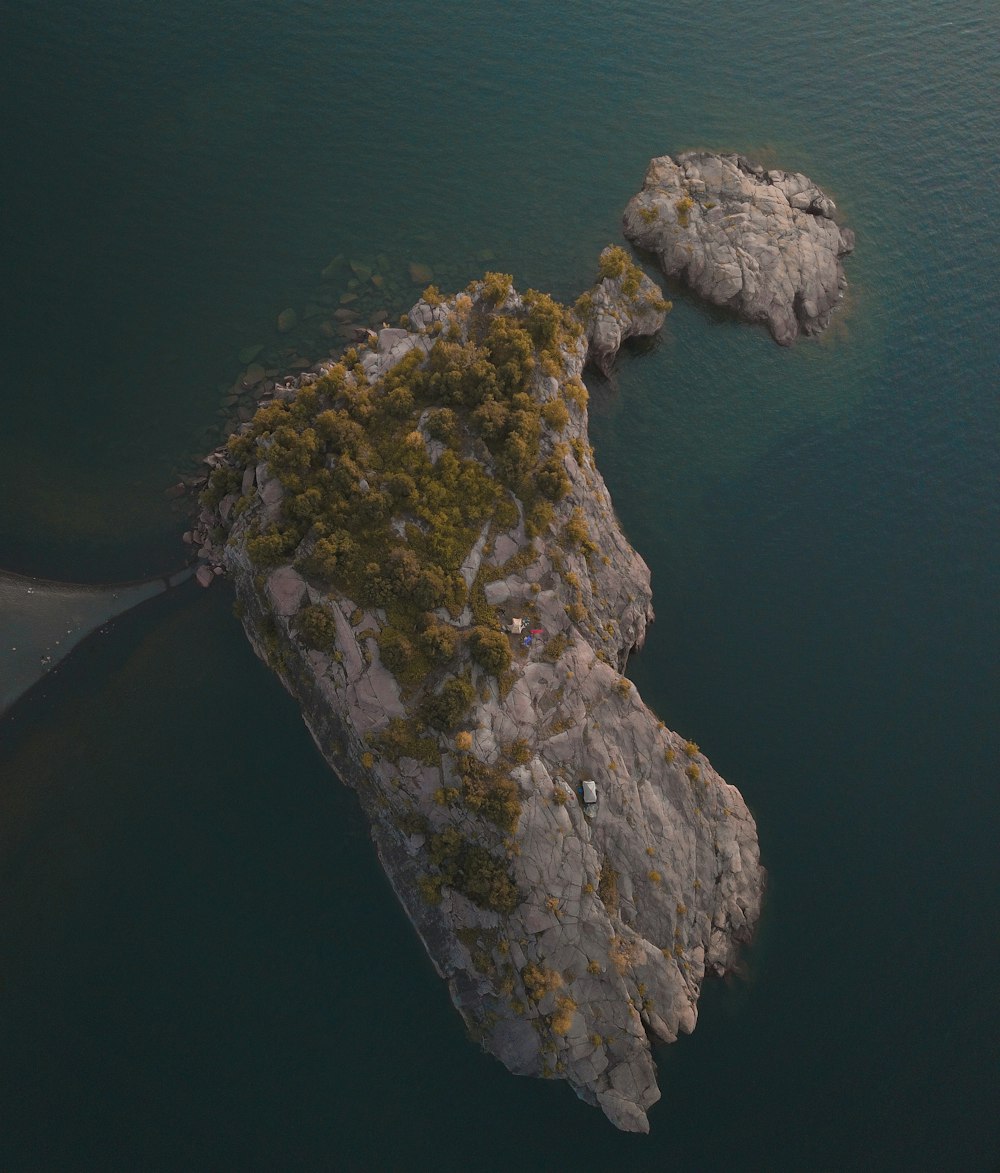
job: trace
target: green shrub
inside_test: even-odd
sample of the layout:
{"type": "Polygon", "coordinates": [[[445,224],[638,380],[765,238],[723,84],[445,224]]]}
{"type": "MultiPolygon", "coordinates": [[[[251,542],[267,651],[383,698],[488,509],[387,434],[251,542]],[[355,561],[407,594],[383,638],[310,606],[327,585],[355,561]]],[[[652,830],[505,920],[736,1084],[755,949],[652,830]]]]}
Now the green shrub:
{"type": "Polygon", "coordinates": [[[577,547],[594,547],[590,539],[590,534],[586,519],[581,509],[577,507],[573,511],[563,530],[563,537],[569,545],[577,547]]]}
{"type": "Polygon", "coordinates": [[[337,638],[337,627],[335,619],[329,610],[321,605],[312,604],[303,608],[298,614],[297,621],[299,632],[311,647],[329,653],[335,649],[337,638]]]}
{"type": "Polygon", "coordinates": [[[201,504],[214,509],[225,496],[239,491],[241,487],[242,477],[238,471],[228,465],[223,464],[213,469],[206,486],[202,491],[200,498],[201,504]]]}
{"type": "Polygon", "coordinates": [[[456,827],[448,827],[428,839],[429,859],[440,871],[440,879],[481,907],[507,914],[513,912],[520,902],[520,896],[504,861],[492,855],[486,848],[465,839],[456,827]]]}
{"type": "Polygon", "coordinates": [[[564,1036],[569,1032],[577,1006],[576,1002],[568,995],[562,995],[557,998],[557,1007],[551,1018],[551,1027],[554,1034],[564,1036]]]}
{"type": "Polygon", "coordinates": [[[494,305],[498,305],[504,302],[509,295],[513,286],[513,279],[511,275],[494,272],[486,272],[482,284],[482,294],[485,300],[494,305]]]}
{"type": "Polygon", "coordinates": [[[442,877],[423,874],[417,878],[417,886],[423,900],[430,906],[440,905],[442,897],[442,877]]]}
{"type": "Polygon", "coordinates": [[[542,350],[552,349],[558,345],[564,329],[564,309],[548,295],[529,288],[524,295],[523,302],[528,312],[526,327],[536,347],[542,350]]]}
{"type": "Polygon", "coordinates": [[[452,658],[456,652],[458,641],[458,634],[453,626],[446,623],[432,622],[420,633],[419,643],[428,656],[438,662],[446,662],[452,658]]]}
{"type": "Polygon", "coordinates": [[[288,560],[298,543],[300,536],[295,530],[272,526],[263,533],[247,538],[246,549],[249,558],[256,568],[264,569],[278,565],[288,560]]]}
{"type": "Polygon", "coordinates": [[[472,658],[489,673],[497,677],[510,667],[512,657],[508,638],[504,633],[485,626],[478,626],[473,629],[469,641],[472,658]]]}
{"type": "Polygon", "coordinates": [[[562,986],[562,978],[558,971],[548,969],[533,962],[529,962],[521,969],[521,978],[529,998],[533,1001],[538,1002],[548,993],[553,992],[562,986]]]}
{"type": "Polygon", "coordinates": [[[605,906],[610,915],[614,915],[618,912],[619,904],[618,881],[618,872],[608,864],[606,860],[602,864],[598,881],[598,895],[605,906]]]}
{"type": "Polygon", "coordinates": [[[410,719],[396,717],[391,720],[386,730],[372,738],[373,743],[386,758],[395,765],[401,757],[409,757],[429,766],[439,765],[441,756],[436,738],[424,736],[418,723],[410,719]]]}
{"type": "Polygon", "coordinates": [[[568,401],[574,404],[579,410],[583,411],[587,406],[589,399],[589,394],[584,384],[578,379],[574,379],[567,382],[564,387],[564,393],[568,401]]]}
{"type": "MultiPolygon", "coordinates": [[[[553,454],[537,471],[535,479],[539,491],[548,499],[554,501],[559,501],[567,495],[571,487],[571,483],[563,462],[557,455],[553,454]]],[[[564,405],[560,404],[565,412],[564,405]]]]}
{"type": "Polygon", "coordinates": [[[542,409],[543,418],[548,426],[556,431],[561,431],[569,421],[569,413],[564,402],[559,399],[554,399],[547,402],[542,409]]]}
{"type": "Polygon", "coordinates": [[[381,658],[383,663],[389,671],[398,676],[404,672],[415,655],[415,650],[412,642],[393,627],[385,627],[378,633],[377,642],[381,658]]]}
{"type": "Polygon", "coordinates": [[[627,253],[619,246],[615,245],[606,247],[602,252],[599,259],[599,274],[602,279],[614,279],[620,277],[631,263],[627,253]]]}
{"type": "Polygon", "coordinates": [[[520,765],[525,765],[531,760],[532,754],[532,750],[530,745],[527,740],[521,738],[510,744],[506,749],[505,754],[514,763],[520,765]]]}
{"type": "Polygon", "coordinates": [[[462,782],[462,796],[469,809],[481,814],[506,832],[512,833],[517,825],[521,809],[520,789],[507,772],[498,766],[493,766],[483,762],[469,754],[463,754],[458,762],[458,769],[462,782]]]}
{"type": "Polygon", "coordinates": [[[528,538],[539,536],[547,531],[554,518],[554,508],[549,500],[539,500],[532,505],[525,519],[525,527],[528,538]]]}
{"type": "Polygon", "coordinates": [[[420,714],[425,723],[438,730],[447,731],[454,728],[467,713],[475,698],[475,692],[468,680],[454,676],[447,679],[439,692],[425,697],[420,707],[420,714]]]}

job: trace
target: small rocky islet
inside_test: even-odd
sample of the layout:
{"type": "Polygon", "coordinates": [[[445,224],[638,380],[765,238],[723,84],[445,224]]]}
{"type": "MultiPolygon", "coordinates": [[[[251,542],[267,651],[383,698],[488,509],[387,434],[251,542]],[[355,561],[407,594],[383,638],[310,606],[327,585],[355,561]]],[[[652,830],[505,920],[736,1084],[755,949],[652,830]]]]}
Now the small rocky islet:
{"type": "Polygon", "coordinates": [[[840,258],[854,250],[854,232],[837,224],[835,202],[802,173],[767,169],[741,155],[694,151],[651,160],[640,192],[629,201],[623,216],[624,235],[633,245],[656,256],[665,275],[683,281],[693,292],[715,305],[728,307],[746,320],[765,323],[777,343],[790,347],[800,334],[817,335],[826,329],[848,285],[840,258]]]}

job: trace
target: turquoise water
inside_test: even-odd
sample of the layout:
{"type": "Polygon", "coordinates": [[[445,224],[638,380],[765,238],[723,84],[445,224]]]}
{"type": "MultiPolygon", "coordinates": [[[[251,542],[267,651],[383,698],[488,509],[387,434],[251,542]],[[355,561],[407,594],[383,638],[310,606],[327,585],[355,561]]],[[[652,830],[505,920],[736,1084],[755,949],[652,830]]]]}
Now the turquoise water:
{"type": "Polygon", "coordinates": [[[561,1085],[515,1079],[471,1045],[378,868],[353,798],[328,775],[288,698],[246,647],[223,590],[188,587],[152,602],[79,651],[0,723],[0,1161],[6,1169],[234,1168],[461,1169],[995,1169],[1000,1158],[994,1099],[997,1032],[998,496],[995,95],[1000,87],[1000,17],[981,3],[789,4],[503,6],[414,4],[367,10],[308,2],[153,6],[35,1],[8,17],[0,78],[8,102],[4,234],[5,396],[0,566],[70,580],[132,579],[175,569],[185,517],[163,493],[209,440],[245,346],[292,350],[319,340],[274,334],[276,313],[346,289],[318,277],[334,254],[386,263],[388,313],[407,303],[409,262],[429,263],[442,287],[463,283],[487,264],[567,298],[584,287],[651,155],[696,146],[737,149],[810,175],[833,195],[858,237],[848,305],[823,341],[780,351],[764,334],[679,296],[657,345],[624,355],[613,383],[592,382],[592,439],[627,532],[651,565],[658,619],[630,674],[667,723],[698,742],[755,809],[772,888],[746,979],[707,988],[696,1034],[657,1054],[664,1094],[646,1139],[619,1135],[561,1085]]]}

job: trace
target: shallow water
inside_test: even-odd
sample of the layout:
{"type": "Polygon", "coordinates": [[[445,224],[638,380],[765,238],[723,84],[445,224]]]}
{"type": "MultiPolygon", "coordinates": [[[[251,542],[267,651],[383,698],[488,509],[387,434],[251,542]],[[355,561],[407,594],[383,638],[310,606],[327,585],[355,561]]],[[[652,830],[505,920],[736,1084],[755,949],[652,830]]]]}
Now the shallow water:
{"type": "Polygon", "coordinates": [[[371,14],[313,3],[183,4],[164,10],[48,0],[12,13],[0,81],[9,100],[5,400],[0,562],[24,573],[88,582],[147,577],[177,564],[184,515],[164,493],[223,424],[243,348],[262,345],[282,362],[318,342],[305,308],[352,291],[319,273],[336,254],[386,267],[390,317],[416,292],[407,267],[421,261],[447,289],[491,266],[567,298],[584,287],[651,155],[700,145],[736,149],[808,174],[832,193],[858,238],[848,303],[825,339],[783,352],[763,334],[679,295],[658,344],[623,356],[613,383],[592,382],[592,440],[628,535],[651,565],[658,620],[629,672],[667,724],[697,741],[754,808],[772,887],[746,980],[707,988],[696,1034],[658,1053],[663,1094],[647,1138],[620,1136],[562,1085],[515,1079],[471,1045],[377,866],[355,803],[320,762],[292,703],[246,646],[223,590],[184,588],[116,621],[0,723],[0,1048],[0,1155],[6,1168],[511,1168],[994,1169],[1000,1156],[992,1093],[997,1035],[997,580],[1000,569],[994,195],[998,179],[992,102],[1000,80],[997,12],[971,1],[806,8],[772,0],[747,8],[716,0],[683,11],[654,5],[547,7],[413,4],[371,14]],[[293,305],[303,323],[291,336],[275,332],[275,315],[293,305]]]}
{"type": "Polygon", "coordinates": [[[116,617],[187,579],[192,572],[187,569],[170,576],[142,583],[129,583],[88,586],[31,578],[0,571],[0,647],[4,668],[0,686],[0,715],[52,670],[85,639],[116,617]]]}

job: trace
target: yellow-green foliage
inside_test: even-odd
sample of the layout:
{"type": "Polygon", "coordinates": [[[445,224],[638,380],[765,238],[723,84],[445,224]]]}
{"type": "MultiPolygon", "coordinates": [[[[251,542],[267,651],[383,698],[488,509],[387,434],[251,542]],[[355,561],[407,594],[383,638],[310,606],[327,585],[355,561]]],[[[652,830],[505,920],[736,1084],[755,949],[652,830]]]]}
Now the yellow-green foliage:
{"type": "Polygon", "coordinates": [[[498,677],[511,665],[511,652],[508,638],[504,633],[485,626],[476,626],[471,634],[469,643],[473,659],[492,675],[498,677]]]}
{"type": "Polygon", "coordinates": [[[520,790],[503,764],[491,765],[481,761],[470,754],[462,754],[457,761],[457,768],[462,781],[462,797],[469,809],[479,813],[506,832],[513,832],[517,825],[521,809],[520,790]]]}
{"type": "Polygon", "coordinates": [[[643,274],[641,269],[632,260],[626,251],[619,246],[609,246],[602,251],[599,262],[599,274],[602,279],[622,278],[621,289],[623,294],[634,300],[639,292],[643,274]]]}
{"type": "Polygon", "coordinates": [[[513,279],[511,275],[493,272],[487,272],[483,279],[483,297],[493,305],[498,305],[505,301],[511,291],[513,284],[513,279]]]}
{"type": "Polygon", "coordinates": [[[441,756],[436,738],[426,735],[423,725],[415,720],[395,716],[390,722],[386,730],[370,739],[390,762],[397,763],[401,757],[411,757],[426,765],[439,765],[441,756]]]}
{"type": "Polygon", "coordinates": [[[617,913],[619,906],[618,879],[618,872],[605,861],[603,861],[598,882],[598,894],[609,914],[613,915],[617,913]]]}
{"type": "Polygon", "coordinates": [[[561,1036],[565,1036],[571,1028],[574,1014],[577,1008],[575,1001],[569,995],[561,995],[556,1000],[556,1009],[551,1018],[551,1027],[554,1034],[561,1036]]]}
{"type": "Polygon", "coordinates": [[[418,877],[417,882],[418,889],[425,902],[431,906],[440,905],[442,897],[442,879],[440,875],[432,876],[424,874],[418,877]]]}
{"type": "Polygon", "coordinates": [[[675,208],[677,216],[677,222],[682,227],[688,227],[690,220],[690,212],[694,205],[693,199],[688,196],[678,199],[675,203],[675,208]]]}
{"type": "Polygon", "coordinates": [[[559,399],[553,399],[544,405],[542,411],[546,424],[555,431],[561,431],[569,421],[569,413],[564,402],[559,399]]]}
{"type": "Polygon", "coordinates": [[[575,507],[563,530],[563,537],[570,546],[582,548],[585,553],[591,553],[596,549],[596,545],[591,538],[585,516],[580,508],[575,507]]]}
{"type": "Polygon", "coordinates": [[[533,962],[528,962],[521,971],[521,978],[529,998],[536,1002],[540,1001],[545,995],[558,989],[562,986],[562,977],[558,972],[540,966],[533,962]]]}
{"type": "Polygon", "coordinates": [[[532,750],[528,741],[523,738],[519,738],[505,748],[505,752],[512,762],[519,765],[525,765],[531,760],[532,754],[532,750]]]}
{"type": "MultiPolygon", "coordinates": [[[[544,499],[558,500],[569,488],[561,460],[541,456],[545,430],[565,426],[565,407],[558,401],[542,406],[534,392],[533,377],[541,358],[558,359],[558,348],[575,327],[569,314],[548,296],[528,291],[523,313],[471,315],[469,341],[439,339],[427,360],[416,350],[371,388],[352,372],[359,358],[353,347],[326,375],[300,390],[294,401],[277,400],[260,408],[246,434],[230,439],[229,452],[239,465],[266,461],[285,491],[280,520],[262,532],[250,530],[246,547],[253,562],[263,570],[291,559],[314,586],[341,592],[364,606],[385,609],[387,618],[380,642],[383,659],[408,687],[416,687],[455,654],[456,646],[444,623],[427,621],[428,613],[444,606],[455,617],[469,600],[458,570],[485,524],[507,531],[517,523],[519,497],[534,533],[542,532],[552,517],[544,499]],[[425,434],[446,447],[433,464],[418,422],[426,411],[425,434]],[[491,472],[472,453],[479,442],[486,444],[495,465],[491,472]]],[[[225,467],[214,474],[205,498],[211,505],[239,487],[239,470],[225,467]]],[[[486,295],[506,299],[511,280],[503,275],[487,275],[486,295]]],[[[495,612],[483,605],[476,621],[490,623],[495,612]]],[[[582,387],[567,390],[579,399],[582,387]]]]}
{"type": "Polygon", "coordinates": [[[445,681],[440,691],[426,696],[420,706],[420,717],[428,725],[437,730],[446,731],[454,728],[470,708],[475,697],[475,692],[470,682],[464,678],[452,676],[445,681]]]}
{"type": "Polygon", "coordinates": [[[631,262],[625,250],[619,246],[615,245],[606,247],[601,253],[599,261],[599,273],[601,278],[614,279],[622,276],[631,262]]]}
{"type": "Polygon", "coordinates": [[[336,646],[337,632],[336,623],[330,611],[321,605],[308,605],[299,612],[297,619],[299,632],[309,645],[321,651],[332,652],[336,646]]]}
{"type": "Polygon", "coordinates": [[[580,411],[584,410],[587,406],[589,398],[589,394],[583,383],[578,379],[574,378],[566,383],[564,390],[565,397],[576,406],[580,411]]]}
{"type": "Polygon", "coordinates": [[[543,647],[543,657],[547,660],[554,663],[559,660],[568,645],[569,642],[565,634],[560,632],[549,638],[545,643],[543,647]]]}
{"type": "Polygon", "coordinates": [[[430,861],[439,870],[441,882],[447,884],[481,907],[508,914],[520,904],[520,896],[507,868],[506,862],[493,855],[485,848],[464,838],[456,827],[448,827],[428,839],[430,861]]]}

